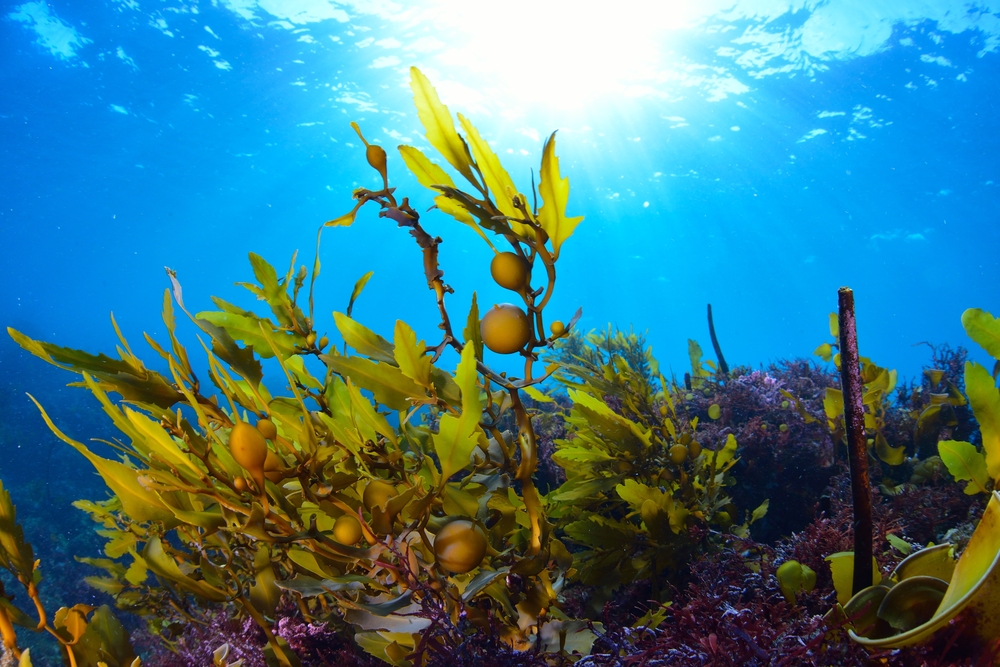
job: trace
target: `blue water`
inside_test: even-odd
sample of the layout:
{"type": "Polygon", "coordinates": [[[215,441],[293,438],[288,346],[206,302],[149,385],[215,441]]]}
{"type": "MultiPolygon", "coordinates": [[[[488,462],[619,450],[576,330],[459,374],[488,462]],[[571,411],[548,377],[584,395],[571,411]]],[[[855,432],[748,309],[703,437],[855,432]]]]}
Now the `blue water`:
{"type": "MultiPolygon", "coordinates": [[[[808,355],[828,338],[827,321],[841,284],[856,291],[862,353],[912,378],[930,358],[923,343],[966,345],[959,315],[969,306],[1000,312],[1000,132],[1000,4],[944,2],[788,2],[690,3],[680,14],[653,2],[579,3],[364,2],[236,0],[204,2],[129,0],[77,3],[4,3],[0,12],[0,249],[0,323],[62,345],[112,353],[116,343],[108,317],[112,310],[134,349],[155,365],[140,332],[165,337],[159,314],[168,266],[178,272],[191,311],[209,309],[211,294],[254,308],[253,299],[234,282],[253,279],[245,255],[255,250],[283,270],[295,250],[311,265],[317,226],[350,210],[352,188],[377,185],[349,121],[390,150],[390,180],[423,211],[432,197],[409,177],[393,148],[403,142],[425,147],[408,88],[410,65],[422,67],[452,110],[471,117],[526,192],[547,134],[557,128],[562,171],[573,184],[569,213],[587,216],[563,251],[552,314],[567,319],[582,305],[584,328],[633,325],[647,335],[666,372],[687,371],[687,338],[710,350],[704,304],[712,302],[719,336],[730,366],[808,355]]],[[[398,317],[435,342],[436,309],[422,279],[419,253],[408,235],[368,210],[353,227],[325,232],[317,306],[319,327],[335,332],[330,312],[344,309],[355,280],[370,269],[376,272],[355,310],[355,317],[388,337],[398,317]]],[[[54,492],[56,504],[92,479],[75,453],[53,442],[23,392],[36,394],[72,436],[107,437],[108,426],[80,390],[60,389],[71,378],[21,351],[5,336],[0,339],[0,477],[17,489],[74,471],[54,492]]],[[[488,278],[489,249],[467,229],[433,212],[423,216],[429,230],[446,238],[440,250],[455,319],[463,320],[473,289],[486,304],[509,299],[488,278]]],[[[197,351],[193,328],[185,322],[181,333],[197,351]]]]}

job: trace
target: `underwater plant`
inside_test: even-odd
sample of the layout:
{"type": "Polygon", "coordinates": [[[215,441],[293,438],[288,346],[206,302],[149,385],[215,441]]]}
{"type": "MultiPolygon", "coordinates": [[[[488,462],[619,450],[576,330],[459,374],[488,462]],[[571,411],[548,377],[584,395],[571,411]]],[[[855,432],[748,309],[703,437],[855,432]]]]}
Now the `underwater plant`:
{"type": "MultiPolygon", "coordinates": [[[[977,635],[984,639],[994,639],[1000,632],[996,611],[1000,606],[1000,492],[994,490],[976,529],[958,561],[954,560],[953,547],[948,543],[932,546],[913,553],[899,563],[889,576],[880,578],[876,566],[872,577],[879,582],[858,589],[858,566],[839,567],[841,572],[854,571],[854,586],[847,590],[845,580],[837,585],[840,602],[833,613],[850,626],[850,637],[864,646],[898,648],[925,642],[951,619],[967,608],[973,610],[968,615],[977,635]]],[[[966,362],[965,383],[973,411],[980,426],[983,452],[967,442],[939,441],[941,459],[957,481],[966,481],[965,494],[988,492],[1000,479],[1000,392],[996,385],[996,377],[975,362],[966,362]]],[[[969,309],[963,315],[963,324],[970,336],[997,360],[996,368],[1000,370],[1000,320],[981,310],[969,309]]],[[[853,562],[855,554],[834,554],[847,557],[853,562]]]]}
{"type": "MultiPolygon", "coordinates": [[[[889,466],[898,466],[904,462],[906,455],[906,448],[902,446],[893,446],[885,436],[886,415],[891,406],[891,396],[897,384],[898,372],[876,365],[869,357],[859,356],[863,386],[864,428],[869,437],[869,447],[877,458],[889,466]]],[[[824,402],[830,432],[835,442],[846,442],[847,432],[845,424],[844,396],[842,389],[831,387],[826,390],[824,402]]],[[[828,363],[832,360],[837,369],[841,370],[841,355],[839,342],[822,343],[814,353],[828,363]]],[[[836,340],[841,336],[837,313],[831,313],[829,318],[830,334],[836,340]]]]}
{"type": "Polygon", "coordinates": [[[964,371],[964,385],[975,419],[979,426],[981,449],[967,441],[945,440],[938,442],[938,451],[940,458],[956,481],[966,481],[965,493],[971,495],[1000,487],[1000,391],[996,386],[996,379],[1000,372],[1000,318],[994,318],[990,313],[977,309],[968,309],[963,313],[962,320],[966,333],[996,360],[992,373],[976,362],[966,361],[964,371]]]}
{"type": "Polygon", "coordinates": [[[556,365],[536,370],[539,355],[555,340],[571,333],[578,316],[544,325],[562,247],[582,218],[566,215],[569,182],[559,172],[554,133],[545,143],[533,206],[519,190],[477,129],[460,114],[464,138],[424,74],[413,68],[411,86],[428,142],[472,187],[463,191],[440,166],[412,146],[400,146],[401,157],[420,183],[434,191],[436,208],[475,230],[496,253],[490,273],[520,304],[502,304],[481,315],[474,297],[463,331],[454,328],[437,249],[442,240],[424,231],[418,212],[390,186],[385,149],[363,139],[368,164],[382,176],[382,189],[356,189],[354,209],[324,226],[352,225],[361,207],[374,202],[383,217],[408,230],[420,248],[427,285],[434,293],[443,338],[428,345],[405,322],[397,321],[391,342],[350,317],[368,276],[357,281],[346,312],[333,315],[344,344],[342,351],[315,330],[314,287],[321,267],[318,254],[311,271],[294,260],[284,277],[259,255],[249,255],[257,283],[240,283],[271,310],[266,317],[216,298],[216,310],[191,315],[185,307],[181,285],[172,270],[162,306],[170,344],[145,337],[169,371],[162,375],[141,362],[112,319],[121,343],[118,360],[41,342],[8,328],[15,342],[46,361],[79,374],[128,443],[111,443],[121,460],[104,458],[62,432],[36,400],[48,427],[92,463],[114,494],[108,500],[77,502],[100,525],[109,558],[88,561],[106,571],[90,583],[114,596],[120,608],[148,616],[152,632],[163,634],[171,621],[189,619],[195,605],[235,605],[265,633],[267,662],[287,667],[300,663],[286,639],[273,630],[282,597],[292,599],[304,620],[328,621],[353,631],[356,642],[370,654],[395,665],[420,665],[462,643],[467,632],[499,626],[502,640],[517,648],[586,653],[594,631],[560,613],[556,602],[572,560],[553,534],[533,480],[538,446],[521,394],[556,371],[556,365]],[[176,334],[174,302],[207,337],[207,386],[176,334]],[[524,361],[522,378],[496,371],[487,363],[490,354],[520,355],[524,361]],[[265,385],[262,359],[273,359],[289,392],[282,394],[265,385]],[[453,373],[439,363],[448,349],[460,357],[453,373]],[[510,249],[500,251],[485,232],[491,232],[510,249]],[[501,431],[498,425],[510,414],[513,429],[501,431]]]}
{"type": "Polygon", "coordinates": [[[566,471],[566,481],[547,495],[550,516],[558,520],[561,535],[577,547],[572,557],[577,580],[600,589],[592,604],[604,603],[616,587],[641,579],[650,579],[654,600],[667,592],[666,585],[706,543],[711,529],[745,534],[748,525],[767,513],[767,500],[757,507],[741,525],[726,488],[735,483],[730,472],[737,460],[737,442],[731,434],[721,442],[703,447],[697,435],[698,419],[682,420],[675,408],[675,396],[683,391],[660,376],[657,362],[639,334],[608,330],[600,333],[573,334],[557,347],[560,363],[556,376],[565,387],[572,405],[567,418],[567,438],[557,441],[553,461],[566,471]]]}
{"type": "Polygon", "coordinates": [[[36,619],[13,604],[0,580],[0,636],[3,642],[3,664],[12,664],[13,659],[18,660],[20,667],[31,667],[30,650],[19,648],[15,625],[36,632],[46,632],[58,642],[66,664],[72,667],[139,667],[140,661],[129,641],[128,634],[108,606],[95,607],[83,604],[60,608],[50,617],[41,599],[39,588],[42,578],[39,561],[35,559],[31,544],[25,540],[22,527],[16,520],[16,510],[8,493],[0,480],[0,566],[12,575],[21,586],[32,604],[36,619]]]}

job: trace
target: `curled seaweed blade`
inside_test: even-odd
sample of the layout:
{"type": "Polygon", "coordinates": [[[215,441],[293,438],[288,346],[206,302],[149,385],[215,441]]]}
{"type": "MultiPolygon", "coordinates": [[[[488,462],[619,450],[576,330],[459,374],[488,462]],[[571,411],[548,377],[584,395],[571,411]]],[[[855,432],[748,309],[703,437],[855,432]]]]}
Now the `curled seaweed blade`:
{"type": "Polygon", "coordinates": [[[947,582],[939,578],[922,575],[917,575],[906,579],[890,589],[879,606],[878,616],[899,631],[905,632],[922,624],[930,619],[939,605],[948,586],[947,582]]]}
{"type": "Polygon", "coordinates": [[[894,570],[890,578],[894,581],[898,582],[914,576],[930,576],[950,582],[955,568],[956,562],[952,552],[952,545],[947,543],[923,549],[912,554],[900,562],[894,570]]]}
{"type": "MultiPolygon", "coordinates": [[[[925,622],[894,636],[877,639],[862,637],[851,631],[851,638],[865,646],[884,648],[900,648],[923,643],[963,610],[969,609],[978,634],[985,638],[995,637],[1000,630],[1000,620],[995,611],[1000,602],[1000,492],[994,491],[984,513],[965,550],[959,559],[946,590],[931,618],[925,622]]],[[[918,577],[910,577],[904,582],[918,577]]]]}

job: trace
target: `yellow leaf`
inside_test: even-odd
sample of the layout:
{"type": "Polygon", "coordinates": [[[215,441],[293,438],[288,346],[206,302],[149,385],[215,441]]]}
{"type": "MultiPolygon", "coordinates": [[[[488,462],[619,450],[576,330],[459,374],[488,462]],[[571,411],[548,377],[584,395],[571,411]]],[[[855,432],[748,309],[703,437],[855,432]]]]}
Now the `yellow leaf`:
{"type": "Polygon", "coordinates": [[[397,440],[396,434],[383,415],[377,412],[369,400],[362,395],[356,385],[348,378],[347,385],[349,392],[354,416],[361,419],[367,424],[376,432],[387,438],[391,443],[396,444],[397,440]]]}
{"type": "Polygon", "coordinates": [[[434,201],[439,210],[471,228],[496,252],[496,249],[481,227],[476,222],[471,213],[459,202],[445,195],[439,195],[434,201]]]}
{"type": "Polygon", "coordinates": [[[975,308],[965,310],[962,316],[962,323],[968,335],[979,344],[994,358],[1000,360],[1000,318],[994,318],[991,313],[975,308]]]}
{"type": "Polygon", "coordinates": [[[843,394],[841,390],[833,388],[826,388],[824,396],[824,409],[827,416],[831,423],[838,417],[844,415],[844,409],[843,394]]]}
{"type": "Polygon", "coordinates": [[[57,629],[61,630],[68,634],[71,638],[71,643],[77,642],[86,630],[87,626],[86,615],[94,608],[84,605],[76,605],[72,608],[62,607],[57,610],[53,618],[53,623],[57,629]]]}
{"type": "Polygon", "coordinates": [[[569,238],[583,217],[566,217],[566,208],[570,190],[569,179],[561,177],[559,170],[559,160],[555,153],[555,132],[546,141],[543,152],[540,174],[539,192],[543,200],[543,205],[537,213],[540,225],[552,241],[554,258],[558,260],[561,244],[569,238]]]}
{"type": "Polygon", "coordinates": [[[833,356],[833,349],[830,343],[824,343],[818,346],[814,352],[814,354],[821,357],[825,362],[829,362],[833,356]]]}
{"type": "Polygon", "coordinates": [[[987,492],[988,475],[985,457],[977,448],[968,442],[949,440],[938,442],[938,450],[940,458],[956,481],[969,481],[964,490],[967,495],[987,492]]]}
{"type": "Polygon", "coordinates": [[[555,401],[551,397],[539,390],[533,386],[525,386],[523,389],[527,395],[537,402],[542,403],[552,403],[555,401]]]}
{"type": "Polygon", "coordinates": [[[355,220],[357,212],[357,207],[351,211],[337,218],[331,220],[324,223],[324,227],[339,226],[351,226],[355,220]]]}
{"type": "Polygon", "coordinates": [[[194,579],[183,573],[174,558],[174,557],[165,552],[159,537],[153,536],[147,542],[142,555],[149,569],[159,576],[172,581],[188,591],[209,600],[222,602],[228,597],[226,592],[212,586],[204,581],[194,579]]]}
{"type": "Polygon", "coordinates": [[[268,616],[273,616],[276,608],[280,601],[281,591],[276,585],[276,579],[273,566],[270,559],[270,552],[268,546],[259,541],[254,558],[255,581],[249,592],[250,601],[257,610],[268,616]]]}
{"type": "Polygon", "coordinates": [[[996,387],[994,379],[986,368],[974,362],[966,362],[965,369],[966,391],[976,420],[979,424],[989,477],[1000,483],[1000,392],[996,387]]]}
{"type": "Polygon", "coordinates": [[[769,499],[765,499],[758,507],[754,509],[752,513],[750,522],[751,524],[758,520],[762,518],[766,515],[769,508],[769,499]]]}
{"type": "MultiPolygon", "coordinates": [[[[159,423],[153,421],[144,415],[126,407],[122,411],[140,434],[145,436],[142,443],[148,448],[148,452],[157,454],[161,460],[172,462],[187,467],[200,477],[203,473],[202,469],[187,455],[181,451],[176,440],[161,427],[159,423]]],[[[134,440],[133,445],[140,444],[134,440]]]]}
{"type": "Polygon", "coordinates": [[[905,446],[892,447],[881,432],[875,433],[875,449],[879,459],[891,466],[896,466],[902,464],[905,459],[905,446]]]}
{"type": "MultiPolygon", "coordinates": [[[[837,595],[838,602],[842,605],[847,604],[853,595],[854,552],[837,552],[824,558],[830,565],[832,578],[837,595]]],[[[877,584],[882,579],[876,560],[872,556],[872,581],[877,584]]]]}
{"type": "Polygon", "coordinates": [[[455,375],[455,379],[461,391],[462,407],[463,412],[468,412],[473,415],[478,423],[482,411],[478,381],[477,362],[474,345],[465,345],[455,375]]]}
{"type": "Polygon", "coordinates": [[[829,313],[829,326],[830,334],[834,339],[839,339],[839,317],[837,313],[829,313]]]}
{"type": "MultiPolygon", "coordinates": [[[[511,178],[496,155],[469,120],[462,115],[458,114],[459,119],[468,137],[469,145],[477,165],[482,173],[486,186],[491,193],[497,207],[504,216],[519,218],[523,218],[523,214],[514,207],[512,197],[517,194],[517,190],[511,178]]],[[[535,232],[527,225],[508,220],[512,230],[517,234],[527,238],[533,238],[535,232]]]]}
{"type": "Polygon", "coordinates": [[[397,367],[383,363],[378,363],[359,357],[349,357],[324,355],[320,358],[334,371],[351,380],[360,387],[372,392],[378,402],[395,410],[404,410],[410,405],[409,398],[424,399],[427,391],[404,375],[397,367]]]}
{"type": "Polygon", "coordinates": [[[335,323],[345,342],[359,353],[372,359],[394,365],[396,364],[392,344],[382,337],[346,315],[335,311],[333,315],[335,323]]]}
{"type": "Polygon", "coordinates": [[[435,185],[446,185],[454,188],[453,179],[445,172],[443,168],[433,162],[417,148],[402,144],[398,149],[405,164],[421,185],[436,192],[435,185]]]}
{"type": "Polygon", "coordinates": [[[723,448],[715,452],[714,463],[717,474],[726,471],[734,465],[738,459],[735,457],[738,447],[736,439],[734,435],[730,433],[723,448]]]}
{"type": "Polygon", "coordinates": [[[411,86],[419,119],[424,128],[429,143],[457,170],[472,183],[476,183],[471,167],[467,150],[464,143],[458,134],[448,108],[442,103],[436,91],[428,79],[415,67],[411,67],[411,86]]]}
{"type": "Polygon", "coordinates": [[[424,341],[417,341],[417,335],[408,324],[401,320],[397,320],[394,333],[394,358],[402,373],[424,387],[431,387],[430,379],[431,359],[426,354],[426,345],[424,341]]]}
{"type": "Polygon", "coordinates": [[[462,399],[462,411],[457,417],[450,414],[443,415],[440,420],[439,432],[433,435],[434,448],[441,466],[441,483],[444,484],[452,475],[466,467],[470,462],[471,454],[478,444],[481,437],[486,438],[479,425],[481,414],[481,404],[476,373],[476,361],[473,346],[467,345],[463,348],[462,357],[456,372],[456,381],[461,389],[462,399]]]}
{"type": "Polygon", "coordinates": [[[169,528],[178,524],[173,514],[156,493],[148,490],[139,484],[138,479],[139,472],[119,462],[105,459],[94,454],[82,444],[68,437],[57,428],[37,400],[29,394],[29,398],[36,404],[45,422],[55,435],[78,451],[92,463],[107,485],[121,501],[123,510],[129,517],[136,521],[163,521],[169,528]]]}
{"type": "Polygon", "coordinates": [[[352,291],[347,310],[347,316],[351,317],[353,306],[355,302],[362,292],[367,283],[373,275],[374,271],[369,271],[356,281],[352,291]]]}

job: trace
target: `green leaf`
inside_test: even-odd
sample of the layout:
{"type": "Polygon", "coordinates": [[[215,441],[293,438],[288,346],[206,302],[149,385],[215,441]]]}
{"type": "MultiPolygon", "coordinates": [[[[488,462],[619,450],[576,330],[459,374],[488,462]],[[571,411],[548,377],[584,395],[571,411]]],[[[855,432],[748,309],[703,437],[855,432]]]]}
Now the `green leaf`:
{"type": "Polygon", "coordinates": [[[51,364],[81,374],[89,372],[99,379],[107,390],[117,392],[126,400],[153,405],[163,408],[169,408],[184,398],[161,374],[147,370],[137,359],[135,364],[122,360],[116,360],[102,354],[94,355],[81,351],[34,340],[8,326],[7,332],[21,347],[51,364]]]}
{"type": "Polygon", "coordinates": [[[213,353],[227,363],[243,377],[255,384],[259,384],[262,378],[262,369],[252,349],[240,348],[224,329],[208,322],[193,317],[186,309],[183,302],[182,288],[173,270],[166,268],[167,274],[172,286],[172,293],[179,306],[197,326],[207,333],[213,339],[213,353]]]}
{"type": "Polygon", "coordinates": [[[216,588],[203,581],[194,579],[183,573],[174,558],[165,552],[159,537],[151,536],[147,542],[142,555],[146,562],[148,567],[156,575],[173,582],[189,592],[209,600],[219,602],[226,600],[228,596],[225,591],[216,588]]]}
{"type": "Polygon", "coordinates": [[[125,579],[133,585],[138,586],[144,583],[148,577],[148,568],[142,556],[134,555],[134,560],[126,572],[125,579]]]}
{"type": "Polygon", "coordinates": [[[571,502],[586,498],[596,498],[600,494],[616,487],[622,480],[622,475],[603,478],[593,478],[582,476],[571,477],[557,489],[549,494],[550,499],[557,502],[571,502]]]}
{"type": "Polygon", "coordinates": [[[962,322],[967,334],[995,359],[1000,360],[1000,318],[994,318],[990,313],[977,308],[966,309],[962,316],[962,322]]]}
{"type": "Polygon", "coordinates": [[[276,585],[276,578],[270,555],[270,550],[266,543],[258,542],[254,558],[254,583],[249,590],[249,598],[253,606],[266,616],[273,617],[281,596],[281,591],[276,585]]]}
{"type": "Polygon", "coordinates": [[[463,347],[461,358],[455,373],[455,380],[461,390],[462,412],[470,414],[475,420],[477,425],[482,413],[482,409],[478,379],[477,362],[473,346],[467,345],[463,347]]]}
{"type": "Polygon", "coordinates": [[[337,327],[346,343],[360,354],[391,365],[397,365],[392,344],[384,338],[346,315],[335,311],[333,315],[337,327]]]}
{"type": "MultiPolygon", "coordinates": [[[[190,470],[200,478],[204,472],[202,467],[193,461],[190,456],[182,452],[178,443],[180,442],[167,433],[161,425],[142,414],[127,407],[123,407],[123,412],[135,429],[135,432],[142,435],[142,444],[147,450],[149,454],[155,454],[160,460],[184,467],[190,470]]],[[[139,443],[133,442],[133,446],[139,443]]]]}
{"type": "Polygon", "coordinates": [[[422,340],[418,342],[416,334],[408,324],[401,320],[397,320],[394,333],[393,352],[395,361],[402,373],[422,386],[431,388],[430,372],[431,368],[431,359],[426,354],[426,344],[422,340]]]}
{"type": "Polygon", "coordinates": [[[577,542],[596,549],[624,550],[625,545],[631,544],[635,537],[636,529],[627,523],[604,518],[597,515],[590,515],[584,519],[567,524],[564,528],[566,535],[577,542]]]}
{"type": "Polygon", "coordinates": [[[318,579],[304,575],[298,574],[290,580],[275,582],[278,587],[296,592],[306,597],[314,597],[328,593],[364,590],[367,584],[375,584],[375,581],[367,577],[359,575],[348,575],[337,577],[318,579]]]}
{"type": "Polygon", "coordinates": [[[703,351],[699,344],[694,339],[688,339],[688,347],[689,357],[692,369],[691,374],[693,378],[704,377],[708,375],[707,371],[702,367],[702,361],[703,351]]]}
{"type": "Polygon", "coordinates": [[[377,433],[382,435],[394,445],[398,441],[394,430],[383,415],[377,412],[369,400],[363,396],[358,388],[349,378],[347,384],[350,395],[353,415],[361,420],[377,433]]]}
{"type": "Polygon", "coordinates": [[[583,220],[583,216],[567,218],[566,209],[570,190],[569,179],[561,176],[559,169],[559,160],[555,153],[555,131],[544,144],[540,173],[539,192],[544,202],[538,213],[539,224],[549,237],[553,246],[553,258],[558,259],[562,243],[570,237],[579,223],[583,220]]]}
{"type": "Polygon", "coordinates": [[[734,435],[730,433],[723,448],[715,452],[714,457],[714,464],[717,474],[726,471],[734,465],[739,460],[735,457],[738,445],[734,435]]]}
{"type": "Polygon", "coordinates": [[[502,567],[495,571],[481,570],[466,586],[462,594],[463,601],[467,602],[491,583],[499,577],[506,576],[510,569],[509,567],[502,567]]]}
{"type": "Polygon", "coordinates": [[[965,369],[966,392],[981,433],[983,449],[989,476],[1000,484],[1000,391],[996,389],[995,381],[987,369],[974,362],[966,362],[965,369]]]}
{"type": "Polygon", "coordinates": [[[379,403],[395,410],[406,410],[411,403],[408,399],[425,400],[427,391],[405,376],[396,366],[372,361],[365,358],[324,355],[320,358],[333,370],[346,378],[350,378],[357,386],[372,392],[379,403]]]}
{"type": "Polygon", "coordinates": [[[285,360],[285,365],[292,373],[298,382],[307,387],[319,390],[323,389],[323,383],[313,376],[305,366],[305,362],[303,356],[299,355],[294,355],[285,360]]]}
{"type": "Polygon", "coordinates": [[[34,569],[34,555],[31,545],[25,541],[22,528],[16,521],[16,510],[8,492],[3,486],[2,480],[0,480],[0,565],[26,581],[32,581],[34,569]]]}
{"type": "Polygon", "coordinates": [[[947,440],[938,442],[939,456],[946,466],[949,472],[956,481],[969,481],[964,490],[967,495],[988,492],[989,475],[984,455],[974,445],[963,441],[947,440]]]}
{"type": "Polygon", "coordinates": [[[640,509],[645,501],[649,500],[665,511],[671,509],[674,503],[672,494],[655,487],[651,487],[640,483],[632,479],[628,479],[614,488],[621,499],[627,502],[635,510],[640,509]]]}
{"type": "Polygon", "coordinates": [[[305,345],[305,340],[302,336],[286,331],[274,328],[273,324],[268,320],[254,316],[218,311],[206,311],[196,314],[196,320],[207,322],[224,330],[232,339],[243,342],[252,348],[255,353],[263,358],[270,358],[274,356],[273,352],[266,339],[261,332],[261,325],[274,332],[272,340],[285,358],[297,353],[297,347],[305,345]]]}
{"type": "Polygon", "coordinates": [[[356,606],[369,612],[377,616],[385,617],[405,607],[409,604],[413,592],[407,591],[398,597],[384,602],[376,603],[355,603],[356,606]]]}
{"type": "Polygon", "coordinates": [[[467,344],[463,349],[460,362],[456,371],[455,379],[461,391],[462,409],[458,417],[447,413],[440,418],[439,432],[433,436],[434,447],[440,463],[442,485],[454,474],[469,465],[471,455],[481,439],[485,440],[485,435],[479,425],[482,412],[475,358],[473,346],[467,344]]]}
{"type": "Polygon", "coordinates": [[[909,555],[912,550],[912,546],[907,542],[893,533],[888,533],[886,538],[890,545],[904,555],[909,555]]]}
{"type": "Polygon", "coordinates": [[[121,463],[102,458],[92,453],[87,447],[65,435],[56,427],[38,401],[29,394],[29,398],[35,403],[47,425],[54,434],[86,457],[94,466],[107,485],[121,501],[123,512],[136,521],[161,521],[168,527],[177,526],[177,521],[173,514],[156,493],[145,488],[138,481],[140,472],[121,463]]]}
{"type": "Polygon", "coordinates": [[[367,283],[373,275],[374,271],[369,271],[356,281],[349,302],[347,310],[347,316],[350,317],[353,309],[353,305],[362,292],[367,283]]]}
{"type": "Polygon", "coordinates": [[[457,170],[471,183],[476,183],[465,144],[459,136],[448,108],[442,103],[436,91],[428,79],[415,67],[411,67],[411,86],[419,119],[424,128],[428,142],[457,170]]]}
{"type": "Polygon", "coordinates": [[[481,361],[483,358],[483,345],[479,312],[476,293],[473,291],[472,301],[465,328],[463,332],[466,344],[473,344],[477,359],[481,361]]]}
{"type": "Polygon", "coordinates": [[[765,499],[758,507],[753,510],[750,521],[751,524],[761,519],[766,515],[769,508],[769,499],[765,499]]]}

